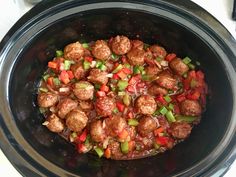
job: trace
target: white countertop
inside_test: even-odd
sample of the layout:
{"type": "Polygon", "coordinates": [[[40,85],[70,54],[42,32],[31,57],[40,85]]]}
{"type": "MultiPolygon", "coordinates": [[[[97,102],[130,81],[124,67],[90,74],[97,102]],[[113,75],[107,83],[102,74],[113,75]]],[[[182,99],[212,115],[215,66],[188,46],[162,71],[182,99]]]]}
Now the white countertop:
{"type": "MultiPolygon", "coordinates": [[[[6,33],[15,22],[25,13],[29,10],[32,6],[28,4],[23,0],[0,0],[0,40],[3,38],[6,33]]],[[[193,0],[194,2],[198,4],[204,8],[217,18],[229,31],[235,38],[236,40],[236,22],[232,20],[231,19],[233,3],[233,0],[193,0]]],[[[11,164],[4,155],[0,149],[0,169],[1,177],[21,177],[21,176],[18,172],[11,164]]],[[[232,177],[236,176],[236,161],[235,161],[228,172],[227,173],[224,177],[232,177]]]]}

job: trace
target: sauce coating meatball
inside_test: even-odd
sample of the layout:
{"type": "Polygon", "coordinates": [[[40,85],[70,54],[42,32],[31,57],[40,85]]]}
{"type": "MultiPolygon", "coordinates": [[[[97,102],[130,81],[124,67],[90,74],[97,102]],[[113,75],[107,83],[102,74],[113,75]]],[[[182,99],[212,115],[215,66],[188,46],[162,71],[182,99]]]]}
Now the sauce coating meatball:
{"type": "Polygon", "coordinates": [[[45,125],[50,131],[57,133],[59,133],[63,131],[65,127],[64,122],[58,117],[54,114],[51,114],[47,119],[45,125]]]}
{"type": "Polygon", "coordinates": [[[97,40],[92,48],[92,54],[98,59],[103,60],[107,60],[111,55],[111,51],[107,44],[104,40],[97,40]]]}
{"type": "Polygon", "coordinates": [[[69,112],[77,107],[78,103],[78,102],[69,98],[64,98],[66,99],[62,99],[57,106],[58,112],[58,116],[61,118],[65,118],[65,117],[69,112]]]}
{"type": "Polygon", "coordinates": [[[88,118],[84,112],[76,109],[74,110],[73,110],[69,113],[68,114],[66,117],[66,124],[69,129],[75,132],[80,132],[86,127],[88,120],[88,118]]]}
{"type": "Polygon", "coordinates": [[[182,101],[180,105],[180,110],[183,115],[192,116],[200,116],[202,112],[201,106],[200,105],[198,101],[192,100],[187,100],[189,99],[182,101]]]}
{"type": "Polygon", "coordinates": [[[83,57],[84,53],[84,49],[83,46],[78,42],[74,42],[76,43],[72,43],[68,45],[64,48],[64,56],[66,59],[70,59],[73,60],[78,61],[83,57]]]}
{"type": "Polygon", "coordinates": [[[136,48],[140,50],[143,50],[144,44],[142,41],[138,40],[132,40],[131,45],[132,43],[132,48],[136,48]]]}
{"type": "Polygon", "coordinates": [[[184,139],[188,137],[191,132],[192,128],[193,127],[189,126],[191,125],[185,122],[174,122],[176,123],[172,123],[169,131],[170,131],[173,137],[180,139],[184,139]]]}
{"type": "Polygon", "coordinates": [[[92,140],[96,142],[102,142],[106,137],[105,131],[102,126],[102,122],[101,120],[97,120],[97,121],[92,122],[90,128],[90,132],[92,140]]]}
{"type": "Polygon", "coordinates": [[[148,88],[148,93],[151,95],[164,95],[168,94],[168,91],[166,89],[161,87],[157,85],[152,85],[152,86],[148,88]]]}
{"type": "Polygon", "coordinates": [[[107,72],[99,70],[100,69],[92,69],[90,72],[88,77],[89,81],[93,82],[91,83],[100,84],[107,84],[108,80],[107,74],[108,74],[107,72]]]}
{"type": "Polygon", "coordinates": [[[127,53],[131,48],[131,43],[129,39],[125,36],[118,36],[120,35],[117,36],[112,40],[111,45],[112,50],[115,54],[119,55],[123,55],[127,53]]]}
{"type": "Polygon", "coordinates": [[[150,48],[150,49],[154,56],[155,57],[165,58],[167,54],[166,50],[164,48],[157,45],[152,45],[150,48]]]}
{"type": "Polygon", "coordinates": [[[95,106],[97,114],[99,114],[99,115],[104,117],[112,115],[112,112],[115,108],[116,107],[114,99],[113,99],[109,97],[105,96],[106,97],[101,97],[96,100],[95,106]]]}
{"type": "Polygon", "coordinates": [[[162,87],[168,89],[172,89],[176,86],[177,82],[175,78],[174,78],[169,74],[165,72],[163,72],[158,76],[160,77],[156,80],[157,84],[158,84],[162,87]]]}
{"type": "Polygon", "coordinates": [[[183,75],[185,73],[189,70],[189,68],[180,58],[176,58],[172,60],[169,64],[170,67],[175,73],[179,75],[183,75]]]}
{"type": "Polygon", "coordinates": [[[143,50],[141,50],[137,48],[133,48],[128,52],[127,56],[128,58],[128,62],[132,65],[143,65],[144,63],[145,55],[145,51],[143,50]]]}
{"type": "Polygon", "coordinates": [[[75,78],[77,79],[81,79],[81,78],[85,77],[86,73],[86,69],[85,71],[82,64],[82,62],[78,62],[80,63],[77,63],[71,66],[71,71],[72,71],[75,78]]]}
{"type": "Polygon", "coordinates": [[[162,70],[156,66],[152,66],[154,65],[150,66],[147,66],[145,69],[147,75],[154,76],[160,73],[162,70]]]}
{"type": "Polygon", "coordinates": [[[123,117],[119,116],[113,116],[110,118],[105,119],[106,127],[106,133],[110,135],[111,136],[115,137],[120,133],[126,128],[127,124],[126,120],[123,117]]]}
{"type": "Polygon", "coordinates": [[[53,106],[58,102],[58,95],[55,94],[50,92],[46,92],[48,93],[39,93],[37,99],[38,105],[41,107],[45,108],[53,106]]]}
{"type": "Polygon", "coordinates": [[[138,131],[140,135],[145,136],[156,129],[157,127],[156,121],[150,116],[144,116],[146,117],[142,117],[140,120],[137,129],[138,127],[138,131]]]}
{"type": "Polygon", "coordinates": [[[75,84],[75,88],[73,90],[74,93],[77,98],[81,100],[88,100],[93,98],[94,90],[94,86],[90,83],[87,81],[80,81],[76,83],[75,84]]]}
{"type": "Polygon", "coordinates": [[[144,114],[147,115],[152,114],[156,111],[157,105],[157,104],[152,96],[147,95],[143,95],[139,97],[138,97],[135,103],[136,108],[138,113],[144,114]]]}

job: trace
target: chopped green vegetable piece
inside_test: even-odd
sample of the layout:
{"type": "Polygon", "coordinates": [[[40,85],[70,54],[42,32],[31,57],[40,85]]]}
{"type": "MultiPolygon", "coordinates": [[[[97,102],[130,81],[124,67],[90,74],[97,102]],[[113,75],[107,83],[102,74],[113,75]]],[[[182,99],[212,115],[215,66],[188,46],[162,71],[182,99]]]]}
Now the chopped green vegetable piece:
{"type": "Polygon", "coordinates": [[[127,106],[129,106],[131,102],[131,96],[130,96],[127,94],[125,94],[123,98],[123,103],[127,106]]]}
{"type": "Polygon", "coordinates": [[[128,141],[124,141],[126,142],[122,142],[121,145],[121,149],[122,153],[127,154],[129,150],[128,143],[128,141]]]}
{"type": "Polygon", "coordinates": [[[202,64],[198,61],[196,61],[196,65],[199,66],[202,64]]]}
{"type": "Polygon", "coordinates": [[[65,60],[64,63],[64,68],[65,70],[69,70],[72,63],[70,60],[65,60]]]}
{"type": "Polygon", "coordinates": [[[168,101],[168,103],[172,101],[171,97],[168,95],[167,94],[164,98],[167,103],[168,101]]]}
{"type": "Polygon", "coordinates": [[[88,49],[89,48],[89,44],[88,43],[84,43],[82,44],[83,48],[88,49]]]}
{"type": "Polygon", "coordinates": [[[184,73],[183,76],[185,78],[187,78],[188,74],[186,73],[184,73]]]}
{"type": "Polygon", "coordinates": [[[119,90],[121,91],[125,90],[125,89],[128,85],[128,81],[123,80],[119,80],[117,85],[119,90]]]}
{"type": "Polygon", "coordinates": [[[168,93],[171,94],[175,92],[173,90],[169,90],[168,93]]]}
{"type": "Polygon", "coordinates": [[[46,88],[39,88],[40,91],[44,92],[48,92],[48,89],[46,88]]]}
{"type": "Polygon", "coordinates": [[[144,50],[145,50],[150,47],[150,45],[145,43],[144,44],[144,50]]]}
{"type": "Polygon", "coordinates": [[[136,126],[140,123],[135,119],[129,119],[128,121],[128,125],[132,126],[136,126]]]}
{"type": "Polygon", "coordinates": [[[143,76],[142,74],[142,80],[147,81],[151,81],[152,77],[148,75],[144,74],[143,76]]]}
{"type": "Polygon", "coordinates": [[[171,102],[168,106],[168,107],[170,110],[174,110],[174,106],[171,102]]]}
{"type": "Polygon", "coordinates": [[[144,69],[142,72],[141,70],[141,75],[145,75],[146,73],[146,71],[144,69]]]}
{"type": "Polygon", "coordinates": [[[159,110],[159,112],[163,115],[165,115],[167,112],[168,111],[166,107],[164,106],[162,106],[159,110]]]}
{"type": "Polygon", "coordinates": [[[53,78],[53,82],[56,86],[60,85],[61,82],[60,81],[58,78],[53,78]]]}
{"type": "Polygon", "coordinates": [[[83,67],[86,71],[87,70],[90,68],[90,62],[86,61],[84,61],[83,63],[83,67]]]}
{"type": "Polygon", "coordinates": [[[45,113],[48,109],[46,108],[40,107],[39,110],[41,114],[45,113]]]}
{"type": "Polygon", "coordinates": [[[113,70],[112,74],[113,73],[116,73],[124,67],[120,64],[113,70]]]}
{"type": "Polygon", "coordinates": [[[96,90],[100,90],[100,87],[102,87],[98,84],[94,84],[94,86],[96,90]]]}
{"type": "Polygon", "coordinates": [[[117,60],[119,57],[119,56],[113,53],[112,53],[111,57],[113,60],[117,60]]]}
{"type": "Polygon", "coordinates": [[[96,62],[96,68],[100,68],[101,66],[102,64],[103,66],[103,62],[99,60],[97,61],[96,62]]]}
{"type": "Polygon", "coordinates": [[[50,75],[48,74],[47,74],[43,76],[44,81],[48,81],[47,80],[50,75]]]}
{"type": "Polygon", "coordinates": [[[106,65],[102,64],[99,68],[100,70],[105,71],[107,69],[106,65]]]}
{"type": "Polygon", "coordinates": [[[76,138],[78,136],[76,132],[74,132],[70,135],[72,138],[76,138]]]}
{"type": "Polygon", "coordinates": [[[160,114],[159,110],[156,110],[153,114],[153,116],[156,116],[160,114]]]}
{"type": "Polygon", "coordinates": [[[172,112],[173,111],[167,111],[166,115],[165,115],[168,121],[171,122],[175,122],[176,120],[172,112]]]}
{"type": "Polygon", "coordinates": [[[115,87],[111,87],[111,89],[114,93],[116,90],[116,88],[115,87]]]}
{"type": "Polygon", "coordinates": [[[126,93],[124,91],[120,91],[119,93],[118,91],[118,96],[124,96],[126,93]]]}
{"type": "Polygon", "coordinates": [[[114,108],[113,111],[114,114],[118,113],[120,111],[116,108],[114,108]]]}
{"type": "Polygon", "coordinates": [[[182,121],[190,123],[196,120],[197,118],[198,117],[190,116],[176,116],[176,120],[182,122],[182,121]]]}
{"type": "Polygon", "coordinates": [[[131,65],[127,63],[126,64],[125,62],[124,67],[130,69],[131,67],[131,65]]]}
{"type": "Polygon", "coordinates": [[[102,149],[98,147],[94,148],[94,149],[99,157],[99,158],[103,156],[104,153],[102,149]]]}
{"type": "Polygon", "coordinates": [[[189,57],[185,57],[182,61],[187,65],[188,64],[192,61],[191,60],[189,57]]]}
{"type": "Polygon", "coordinates": [[[89,84],[81,82],[77,84],[76,83],[76,88],[82,89],[86,89],[89,85],[89,84]]]}
{"type": "Polygon", "coordinates": [[[160,147],[160,145],[155,142],[154,144],[153,144],[155,149],[159,149],[160,147]]]}
{"type": "Polygon", "coordinates": [[[189,62],[188,67],[193,70],[195,69],[195,65],[194,65],[190,63],[189,62]]]}
{"type": "Polygon", "coordinates": [[[91,135],[87,135],[84,145],[85,144],[86,146],[89,145],[91,137],[89,136],[91,135]]]}
{"type": "Polygon", "coordinates": [[[139,66],[134,66],[133,71],[134,74],[140,74],[139,66]]]}
{"type": "Polygon", "coordinates": [[[158,62],[162,60],[162,58],[160,57],[158,57],[157,56],[156,61],[158,61],[158,62]]]}
{"type": "Polygon", "coordinates": [[[192,88],[196,87],[197,83],[198,82],[194,79],[192,79],[190,83],[190,87],[192,88]]]}
{"type": "Polygon", "coordinates": [[[62,50],[57,50],[56,53],[56,57],[62,57],[64,54],[62,50]]]}

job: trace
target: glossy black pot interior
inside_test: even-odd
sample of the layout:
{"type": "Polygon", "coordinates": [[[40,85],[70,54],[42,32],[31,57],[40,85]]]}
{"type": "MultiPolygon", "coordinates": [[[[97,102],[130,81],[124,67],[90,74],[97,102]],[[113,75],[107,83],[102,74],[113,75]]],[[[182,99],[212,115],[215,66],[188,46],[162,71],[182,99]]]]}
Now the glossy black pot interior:
{"type": "MultiPolygon", "coordinates": [[[[14,143],[18,144],[20,148],[16,151],[33,166],[37,168],[37,172],[23,169],[21,166],[16,167],[25,173],[24,174],[29,176],[38,174],[51,175],[63,175],[67,174],[85,176],[104,176],[141,177],[166,176],[179,175],[202,174],[214,167],[214,163],[218,163],[220,157],[224,152],[222,150],[227,148],[235,131],[232,132],[233,117],[232,112],[234,105],[233,99],[235,94],[234,85],[226,65],[232,65],[227,58],[234,57],[230,50],[221,48],[222,47],[212,38],[210,28],[202,32],[197,29],[201,27],[188,26],[189,22],[184,25],[184,20],[180,21],[162,12],[161,9],[166,8],[164,3],[155,6],[162,7],[156,13],[152,12],[148,9],[140,10],[121,5],[125,8],[102,8],[96,9],[96,6],[92,6],[90,10],[72,9],[76,5],[68,4],[64,5],[64,9],[71,9],[69,14],[61,13],[61,18],[56,17],[45,19],[42,17],[43,22],[29,29],[30,33],[26,35],[22,31],[20,40],[16,42],[13,46],[15,53],[6,55],[13,55],[11,72],[9,74],[9,81],[7,91],[9,98],[10,109],[13,116],[10,118],[21,137],[33,149],[27,149],[13,134],[14,143]],[[91,154],[82,155],[76,153],[75,148],[58,136],[49,132],[46,128],[42,126],[43,118],[38,109],[36,102],[36,98],[37,86],[46,67],[48,60],[52,59],[56,49],[61,49],[67,44],[78,40],[82,42],[100,39],[105,39],[118,34],[122,34],[127,36],[132,39],[138,38],[150,44],[158,43],[166,48],[170,52],[175,52],[178,56],[183,57],[188,56],[193,59],[201,62],[201,69],[205,72],[207,81],[209,85],[210,94],[207,105],[207,110],[203,115],[201,124],[195,127],[190,137],[185,141],[166,153],[143,159],[128,161],[118,161],[101,159],[91,154]],[[53,168],[46,164],[54,164],[53,168]],[[231,126],[231,134],[228,133],[231,126]],[[41,158],[46,161],[40,161],[41,158]],[[228,137],[227,141],[223,140],[228,137]],[[221,149],[217,149],[222,145],[221,149]]],[[[54,11],[50,14],[58,13],[54,11]]],[[[235,145],[231,144],[231,148],[235,145]]]]}

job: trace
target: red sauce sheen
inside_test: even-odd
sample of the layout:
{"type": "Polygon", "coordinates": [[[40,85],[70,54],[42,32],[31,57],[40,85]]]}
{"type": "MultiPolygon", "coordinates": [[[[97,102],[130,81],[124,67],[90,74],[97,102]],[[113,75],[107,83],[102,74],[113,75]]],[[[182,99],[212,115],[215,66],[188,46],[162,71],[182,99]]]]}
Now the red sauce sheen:
{"type": "Polygon", "coordinates": [[[43,124],[51,131],[57,133],[76,146],[79,153],[95,152],[100,157],[122,160],[141,158],[159,153],[171,149],[178,143],[188,138],[194,125],[200,123],[201,115],[205,109],[207,90],[207,85],[204,79],[204,74],[199,68],[199,62],[193,62],[189,57],[181,58],[174,53],[168,53],[164,48],[157,44],[151,45],[146,44],[139,40],[132,40],[125,36],[117,36],[106,40],[98,40],[94,42],[84,43],[77,42],[69,44],[62,50],[56,51],[56,55],[52,60],[48,62],[48,68],[44,74],[38,90],[38,103],[40,110],[45,115],[45,120],[43,124]]]}

